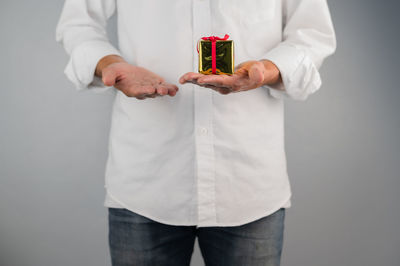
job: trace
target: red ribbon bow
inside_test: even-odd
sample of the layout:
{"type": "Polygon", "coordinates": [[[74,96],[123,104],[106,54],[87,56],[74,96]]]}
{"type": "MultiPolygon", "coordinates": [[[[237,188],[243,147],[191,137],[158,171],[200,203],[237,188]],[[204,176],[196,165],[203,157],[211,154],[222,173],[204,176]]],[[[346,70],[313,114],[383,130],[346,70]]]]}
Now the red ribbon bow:
{"type": "Polygon", "coordinates": [[[230,37],[229,36],[228,34],[224,34],[226,35],[222,38],[215,36],[204,37],[200,38],[203,40],[207,40],[211,41],[212,47],[212,73],[215,74],[216,74],[216,41],[219,40],[226,40],[230,37]]]}

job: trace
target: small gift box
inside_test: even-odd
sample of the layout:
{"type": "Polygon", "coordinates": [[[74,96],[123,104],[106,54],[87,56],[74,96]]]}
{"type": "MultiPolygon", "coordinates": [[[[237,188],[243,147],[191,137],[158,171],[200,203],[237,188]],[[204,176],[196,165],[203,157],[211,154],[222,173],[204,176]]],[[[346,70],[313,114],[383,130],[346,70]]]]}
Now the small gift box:
{"type": "Polygon", "coordinates": [[[226,74],[230,75],[234,73],[234,45],[233,40],[228,40],[229,36],[226,34],[223,39],[215,36],[203,37],[198,43],[198,48],[197,46],[199,57],[199,73],[206,74],[226,74]]]}

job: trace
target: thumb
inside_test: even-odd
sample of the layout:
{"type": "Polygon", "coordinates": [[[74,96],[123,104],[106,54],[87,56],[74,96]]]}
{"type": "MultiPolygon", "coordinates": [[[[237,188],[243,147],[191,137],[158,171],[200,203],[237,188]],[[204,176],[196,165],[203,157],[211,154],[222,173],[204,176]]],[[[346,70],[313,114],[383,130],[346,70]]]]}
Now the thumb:
{"type": "Polygon", "coordinates": [[[246,63],[242,63],[238,65],[234,68],[234,73],[237,74],[247,74],[248,70],[248,67],[246,63]]]}
{"type": "Polygon", "coordinates": [[[116,70],[112,69],[106,69],[108,70],[104,72],[102,76],[102,80],[104,84],[104,85],[109,86],[114,86],[116,82],[117,74],[116,70]]]}
{"type": "Polygon", "coordinates": [[[249,78],[257,84],[261,84],[263,82],[264,78],[264,67],[262,63],[254,63],[256,64],[252,64],[248,72],[249,78]]]}

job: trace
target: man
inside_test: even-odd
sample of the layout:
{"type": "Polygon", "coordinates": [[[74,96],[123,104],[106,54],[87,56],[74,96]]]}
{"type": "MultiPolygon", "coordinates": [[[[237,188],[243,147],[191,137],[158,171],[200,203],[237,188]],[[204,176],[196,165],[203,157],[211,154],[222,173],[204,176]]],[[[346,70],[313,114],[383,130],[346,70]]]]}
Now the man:
{"type": "Polygon", "coordinates": [[[100,91],[115,88],[117,92],[113,107],[105,185],[107,193],[105,204],[109,209],[109,243],[113,265],[189,265],[196,236],[206,265],[279,265],[282,251],[285,209],[291,206],[291,192],[287,172],[284,145],[283,103],[285,99],[303,100],[320,88],[321,82],[318,70],[325,58],[333,53],[336,47],[335,36],[326,0],[175,0],[66,0],[57,29],[57,40],[63,44],[70,57],[65,73],[78,89],[100,91]],[[197,73],[198,65],[196,46],[199,38],[209,36],[224,36],[227,32],[235,44],[235,62],[239,62],[234,75],[205,75],[197,73]],[[111,45],[106,35],[106,21],[117,9],[119,49],[111,45]]]}

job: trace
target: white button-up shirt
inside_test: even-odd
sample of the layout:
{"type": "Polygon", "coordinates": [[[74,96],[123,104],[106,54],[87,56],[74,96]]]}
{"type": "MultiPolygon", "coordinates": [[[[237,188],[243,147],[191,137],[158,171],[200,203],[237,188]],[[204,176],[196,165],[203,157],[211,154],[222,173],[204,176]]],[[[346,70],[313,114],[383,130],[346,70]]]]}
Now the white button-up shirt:
{"type": "Polygon", "coordinates": [[[102,57],[112,54],[120,55],[128,62],[148,69],[164,77],[166,81],[180,86],[175,97],[166,96],[141,100],[128,97],[117,91],[113,107],[105,185],[107,193],[105,205],[111,207],[123,207],[157,221],[173,225],[222,226],[235,226],[244,224],[268,215],[283,207],[291,207],[291,190],[288,177],[284,144],[284,124],[283,105],[285,99],[303,100],[320,88],[321,82],[318,70],[325,58],[334,52],[336,45],[335,35],[326,0],[146,0],[66,0],[55,36],[64,46],[70,58],[65,70],[66,75],[78,89],[97,91],[112,89],[103,85],[100,78],[94,76],[96,65],[102,57]],[[235,64],[250,60],[268,59],[275,63],[281,72],[283,82],[279,85],[260,87],[256,89],[225,95],[220,94],[216,91],[191,84],[179,85],[178,80],[183,73],[198,70],[197,41],[204,36],[223,36],[228,33],[235,44],[235,64]],[[106,29],[107,19],[118,10],[118,28],[119,48],[112,46],[107,38],[106,29]]]}

